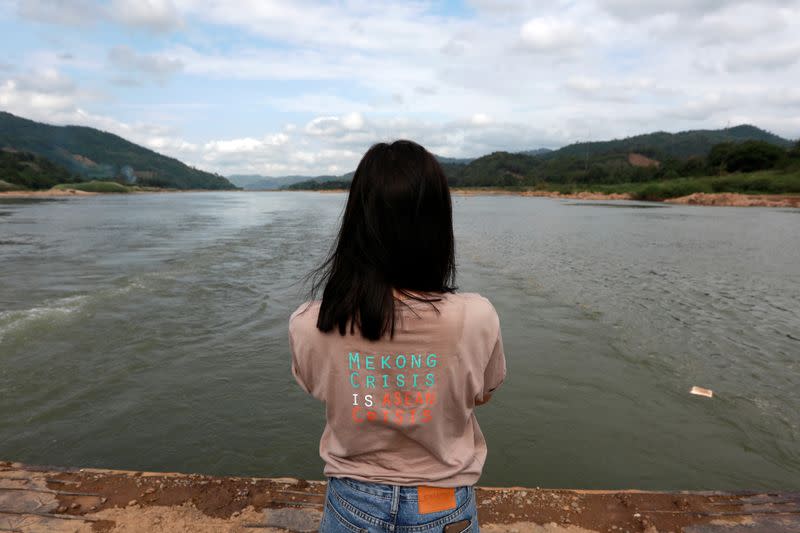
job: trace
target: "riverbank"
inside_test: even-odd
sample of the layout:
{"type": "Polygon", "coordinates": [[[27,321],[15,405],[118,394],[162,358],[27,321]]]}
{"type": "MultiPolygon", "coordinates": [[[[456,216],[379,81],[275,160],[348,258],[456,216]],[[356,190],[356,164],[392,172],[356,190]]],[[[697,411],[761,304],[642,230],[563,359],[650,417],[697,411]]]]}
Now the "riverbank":
{"type": "MultiPolygon", "coordinates": [[[[800,207],[800,195],[768,195],[725,193],[695,193],[685,196],[660,200],[650,200],[655,202],[688,205],[743,207],[779,207],[783,208],[800,207]]],[[[452,193],[456,195],[470,196],[485,195],[510,195],[564,199],[613,201],[618,200],[637,200],[634,196],[628,193],[607,193],[584,191],[580,192],[566,193],[554,191],[487,189],[453,189],[452,193]]]]}
{"type": "Polygon", "coordinates": [[[196,192],[240,192],[242,191],[228,190],[182,189],[167,189],[151,188],[138,190],[114,191],[107,191],[103,192],[64,188],[53,188],[45,190],[30,190],[0,191],[0,198],[53,198],[76,197],[107,195],[153,194],[196,192]]]}
{"type": "Polygon", "coordinates": [[[800,195],[751,195],[728,193],[696,193],[686,196],[663,200],[667,203],[687,205],[720,206],[765,207],[800,208],[800,195]]]}
{"type": "MultiPolygon", "coordinates": [[[[603,201],[626,200],[672,203],[690,205],[751,207],[800,207],[800,170],[767,170],[747,173],[736,173],[714,176],[689,177],[620,183],[540,183],[537,187],[521,185],[517,186],[497,186],[451,187],[453,195],[508,195],[603,201]]],[[[346,192],[341,189],[329,189],[318,192],[346,192]]]]}
{"type": "MultiPolygon", "coordinates": [[[[694,193],[684,196],[659,200],[649,200],[654,202],[684,205],[721,206],[734,207],[757,207],[800,208],[800,195],[717,193],[694,193]]],[[[585,191],[564,193],[566,192],[535,190],[523,190],[496,188],[451,188],[451,194],[459,196],[500,196],[504,195],[561,199],[611,201],[635,201],[635,197],[628,193],[608,193],[585,191]]],[[[255,191],[242,190],[226,191],[204,190],[155,189],[106,192],[93,192],[67,188],[55,189],[46,190],[6,191],[0,193],[0,198],[53,198],[76,197],[116,194],[136,194],[198,192],[238,192],[242,193],[259,192],[292,192],[287,190],[255,191]]],[[[348,193],[346,189],[324,189],[310,192],[327,193],[348,193]]]]}
{"type": "MultiPolygon", "coordinates": [[[[61,197],[84,196],[94,196],[100,194],[110,194],[108,193],[103,193],[83,191],[72,189],[49,189],[47,190],[27,190],[5,191],[0,191],[0,198],[46,198],[61,197]]],[[[121,194],[119,193],[110,193],[113,194],[121,194]]]]}
{"type": "MultiPolygon", "coordinates": [[[[495,188],[451,188],[451,194],[458,196],[518,196],[551,198],[568,200],[629,201],[646,201],[662,203],[689,205],[740,207],[791,207],[800,208],[800,195],[769,195],[726,193],[695,193],[681,197],[656,200],[639,200],[631,193],[608,193],[587,191],[573,192],[565,192],[541,190],[526,190],[495,188]]],[[[328,193],[348,193],[346,189],[322,189],[309,192],[328,193]]]]}
{"type": "MultiPolygon", "coordinates": [[[[189,532],[316,532],[321,515],[326,487],[326,482],[287,478],[219,477],[194,474],[46,467],[0,461],[0,526],[10,531],[31,532],[189,532]]],[[[671,532],[739,533],[758,531],[800,531],[800,494],[754,493],[602,491],[558,490],[517,487],[476,487],[476,494],[481,530],[487,533],[514,532],[520,533],[671,532]]]]}
{"type": "Polygon", "coordinates": [[[489,188],[485,189],[481,188],[476,189],[464,188],[452,188],[451,193],[456,195],[467,196],[500,195],[506,195],[568,199],[591,200],[632,200],[633,198],[629,193],[606,193],[586,191],[564,193],[556,191],[536,190],[521,190],[497,188],[498,189],[489,188]]]}

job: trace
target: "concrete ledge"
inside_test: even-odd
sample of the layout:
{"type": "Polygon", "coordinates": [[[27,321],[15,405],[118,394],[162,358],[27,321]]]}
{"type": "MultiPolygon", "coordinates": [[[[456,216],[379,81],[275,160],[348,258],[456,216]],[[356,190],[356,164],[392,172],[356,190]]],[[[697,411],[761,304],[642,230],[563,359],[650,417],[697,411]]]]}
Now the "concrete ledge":
{"type": "MultiPolygon", "coordinates": [[[[210,532],[315,532],[320,519],[326,486],[325,482],[286,478],[223,477],[192,474],[70,468],[28,465],[14,462],[0,462],[0,532],[210,532]]],[[[485,532],[551,533],[624,532],[749,533],[800,532],[800,493],[758,493],[598,491],[532,489],[521,487],[478,487],[476,491],[481,530],[485,532]]]]}

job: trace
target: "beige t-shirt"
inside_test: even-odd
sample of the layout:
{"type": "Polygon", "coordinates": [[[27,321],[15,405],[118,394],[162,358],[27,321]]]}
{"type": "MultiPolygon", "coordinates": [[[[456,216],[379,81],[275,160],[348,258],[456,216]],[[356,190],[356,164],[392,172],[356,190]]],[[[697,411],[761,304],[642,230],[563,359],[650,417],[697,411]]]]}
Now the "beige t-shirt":
{"type": "Polygon", "coordinates": [[[356,327],[355,334],[340,335],[337,328],[326,334],[316,328],[320,301],[306,302],[293,312],[289,321],[289,338],[292,355],[292,373],[303,390],[326,404],[326,424],[318,450],[325,463],[324,474],[329,477],[348,477],[368,482],[449,487],[472,485],[478,481],[487,455],[486,443],[474,413],[474,406],[505,380],[506,366],[498,315],[489,300],[476,293],[443,293],[441,301],[435,302],[439,314],[426,303],[405,299],[412,310],[397,302],[395,338],[385,337],[378,341],[364,340],[356,327]]]}

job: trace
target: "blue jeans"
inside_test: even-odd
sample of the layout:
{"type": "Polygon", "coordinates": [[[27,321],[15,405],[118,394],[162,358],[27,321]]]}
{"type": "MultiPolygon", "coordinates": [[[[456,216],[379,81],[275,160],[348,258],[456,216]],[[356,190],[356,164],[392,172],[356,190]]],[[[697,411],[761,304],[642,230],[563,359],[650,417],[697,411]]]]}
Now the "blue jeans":
{"type": "Polygon", "coordinates": [[[455,489],[456,503],[455,509],[423,514],[418,513],[417,487],[363,482],[349,478],[341,478],[329,477],[327,487],[324,511],[320,526],[319,533],[442,533],[446,524],[468,519],[469,525],[459,529],[457,533],[479,533],[475,491],[473,486],[463,486],[455,489]]]}

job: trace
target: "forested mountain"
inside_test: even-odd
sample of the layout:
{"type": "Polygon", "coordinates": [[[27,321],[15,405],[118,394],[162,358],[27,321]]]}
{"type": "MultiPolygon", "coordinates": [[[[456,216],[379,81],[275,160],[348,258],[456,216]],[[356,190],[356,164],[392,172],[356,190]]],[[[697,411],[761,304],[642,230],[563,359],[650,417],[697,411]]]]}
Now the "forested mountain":
{"type": "MultiPolygon", "coordinates": [[[[556,150],[538,149],[515,153],[497,152],[473,159],[437,156],[452,186],[535,186],[546,184],[624,183],[780,167],[797,161],[790,141],[749,124],[718,130],[697,130],[675,133],[659,132],[602,142],[575,143],[556,150]]],[[[108,133],[87,127],[46,125],[0,111],[0,147],[3,151],[1,180],[28,188],[37,188],[84,179],[126,179],[140,185],[184,189],[232,189],[237,187],[224,177],[199,170],[108,133]]],[[[252,175],[230,176],[239,186],[251,190],[284,188],[301,189],[318,189],[347,187],[353,172],[341,175],[268,177],[252,175]]]]}
{"type": "Polygon", "coordinates": [[[182,189],[232,189],[236,187],[225,178],[188,166],[176,159],[162,155],[112,134],[92,128],[79,126],[56,126],[40,123],[19,117],[6,112],[0,112],[0,148],[33,153],[65,168],[70,172],[91,179],[112,179],[124,174],[141,185],[182,189]]]}
{"type": "Polygon", "coordinates": [[[451,185],[466,186],[475,186],[490,182],[494,185],[506,186],[519,184],[532,169],[540,165],[541,161],[538,157],[521,153],[496,152],[476,159],[467,165],[459,167],[450,165],[444,168],[451,185]]]}
{"type": "Polygon", "coordinates": [[[738,142],[750,140],[762,141],[788,149],[793,142],[751,125],[740,125],[734,127],[717,130],[693,130],[676,133],[658,132],[634,136],[617,140],[595,142],[575,143],[543,155],[546,159],[567,156],[588,156],[615,153],[640,153],[657,159],[666,157],[687,158],[694,156],[706,156],[714,145],[725,142],[738,142]]]}

